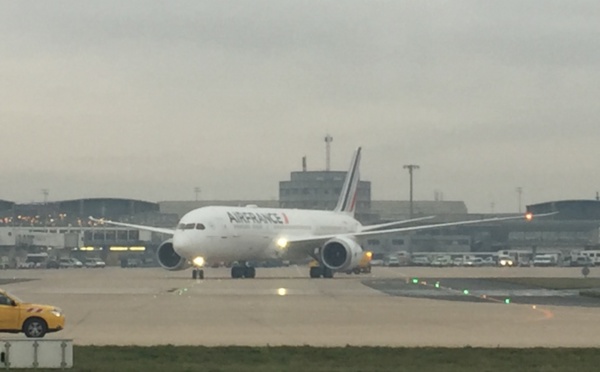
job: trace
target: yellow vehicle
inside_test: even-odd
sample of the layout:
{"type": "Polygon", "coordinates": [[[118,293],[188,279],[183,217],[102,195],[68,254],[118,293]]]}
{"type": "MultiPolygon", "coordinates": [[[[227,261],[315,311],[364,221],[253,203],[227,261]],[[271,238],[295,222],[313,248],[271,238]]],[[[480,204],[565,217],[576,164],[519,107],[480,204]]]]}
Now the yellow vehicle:
{"type": "MultiPolygon", "coordinates": [[[[357,274],[364,273],[371,273],[371,268],[372,252],[368,251],[365,251],[361,260],[357,266],[350,270],[346,271],[347,274],[351,274],[353,273],[357,274]]],[[[313,268],[314,267],[319,267],[319,261],[312,259],[309,264],[309,267],[313,268]]]]}
{"type": "Polygon", "coordinates": [[[354,274],[366,273],[370,273],[371,271],[371,262],[373,254],[369,251],[365,251],[361,260],[357,266],[351,270],[349,270],[345,273],[349,274],[356,273],[354,274]]]}
{"type": "Polygon", "coordinates": [[[54,332],[64,329],[65,318],[61,310],[53,306],[27,303],[23,302],[15,296],[0,289],[0,332],[17,333],[22,332],[28,337],[34,337],[39,338],[50,332],[54,332]]]}

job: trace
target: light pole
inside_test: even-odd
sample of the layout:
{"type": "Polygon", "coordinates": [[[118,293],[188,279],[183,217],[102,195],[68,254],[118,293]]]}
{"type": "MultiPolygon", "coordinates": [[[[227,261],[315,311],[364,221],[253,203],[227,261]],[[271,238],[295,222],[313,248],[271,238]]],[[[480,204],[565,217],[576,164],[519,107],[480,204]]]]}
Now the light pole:
{"type": "Polygon", "coordinates": [[[522,198],[523,188],[519,186],[519,187],[516,188],[516,191],[518,195],[518,212],[521,213],[522,202],[522,198]]]}
{"type": "Polygon", "coordinates": [[[409,219],[413,219],[413,170],[418,170],[420,167],[418,165],[412,164],[408,164],[410,165],[404,165],[403,169],[408,169],[409,173],[410,183],[410,210],[409,219]]]}
{"type": "Polygon", "coordinates": [[[195,199],[196,203],[199,199],[199,195],[201,191],[201,188],[199,187],[194,187],[195,199]]]}

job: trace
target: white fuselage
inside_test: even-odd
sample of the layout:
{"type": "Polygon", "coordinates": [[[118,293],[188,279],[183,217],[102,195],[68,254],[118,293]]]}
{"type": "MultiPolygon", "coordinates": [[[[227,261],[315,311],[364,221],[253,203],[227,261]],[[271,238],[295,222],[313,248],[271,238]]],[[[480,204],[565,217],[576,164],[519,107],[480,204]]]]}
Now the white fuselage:
{"type": "Polygon", "coordinates": [[[352,233],[360,231],[361,224],[348,214],[329,211],[248,207],[204,207],[191,211],[182,217],[173,236],[173,247],[176,253],[191,261],[201,256],[207,263],[217,262],[261,260],[272,258],[284,258],[288,253],[280,243],[286,239],[352,233]]]}

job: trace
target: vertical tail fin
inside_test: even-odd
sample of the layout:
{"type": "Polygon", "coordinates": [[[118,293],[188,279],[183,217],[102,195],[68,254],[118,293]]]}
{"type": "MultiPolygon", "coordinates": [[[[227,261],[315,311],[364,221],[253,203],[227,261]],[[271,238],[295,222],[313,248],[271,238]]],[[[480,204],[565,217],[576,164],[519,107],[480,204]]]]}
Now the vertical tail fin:
{"type": "Polygon", "coordinates": [[[350,166],[350,168],[346,176],[343,187],[340,194],[337,205],[334,211],[347,213],[351,215],[354,215],[356,204],[357,190],[359,178],[359,167],[361,155],[361,148],[359,147],[354,153],[350,166]]]}

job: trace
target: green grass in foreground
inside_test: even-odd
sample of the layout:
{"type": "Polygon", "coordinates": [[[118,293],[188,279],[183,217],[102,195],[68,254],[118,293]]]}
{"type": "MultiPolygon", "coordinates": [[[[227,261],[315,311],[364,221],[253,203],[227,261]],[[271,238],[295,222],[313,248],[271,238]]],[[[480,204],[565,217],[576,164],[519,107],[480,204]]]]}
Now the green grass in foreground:
{"type": "Polygon", "coordinates": [[[600,278],[549,278],[525,277],[523,278],[493,278],[493,280],[538,287],[548,289],[562,290],[565,289],[579,289],[600,288],[600,278]]]}
{"type": "Polygon", "coordinates": [[[575,371],[580,372],[597,371],[600,364],[600,349],[546,349],[542,348],[524,349],[489,348],[406,348],[354,347],[331,348],[301,347],[196,347],[190,346],[120,347],[74,346],[74,371],[228,371],[266,371],[424,371],[439,371],[448,372],[539,371],[552,372],[575,371]]]}

